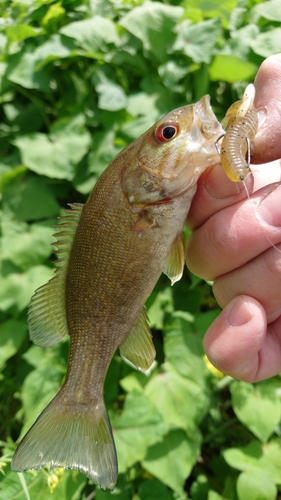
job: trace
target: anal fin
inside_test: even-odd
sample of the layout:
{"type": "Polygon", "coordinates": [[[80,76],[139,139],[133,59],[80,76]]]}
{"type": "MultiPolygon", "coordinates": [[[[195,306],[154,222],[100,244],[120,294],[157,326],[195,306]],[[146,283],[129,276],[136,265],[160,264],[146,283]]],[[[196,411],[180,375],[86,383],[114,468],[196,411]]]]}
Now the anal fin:
{"type": "Polygon", "coordinates": [[[153,344],[152,337],[150,329],[148,325],[148,319],[147,314],[145,309],[143,309],[141,314],[138,319],[134,327],[127,338],[120,347],[120,352],[123,357],[128,360],[138,368],[142,371],[146,371],[152,364],[154,360],[156,352],[153,344]]]}
{"type": "Polygon", "coordinates": [[[184,265],[187,248],[187,243],[185,234],[182,232],[176,239],[173,244],[171,248],[170,252],[165,262],[162,270],[164,274],[165,274],[170,278],[172,286],[176,282],[181,279],[183,272],[184,265]]]}

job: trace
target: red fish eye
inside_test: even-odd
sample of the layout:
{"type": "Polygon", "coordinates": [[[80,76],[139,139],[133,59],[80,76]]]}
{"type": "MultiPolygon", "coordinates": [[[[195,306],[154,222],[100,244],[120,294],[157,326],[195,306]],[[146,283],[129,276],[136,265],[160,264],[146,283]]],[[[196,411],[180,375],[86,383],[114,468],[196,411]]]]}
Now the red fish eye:
{"type": "Polygon", "coordinates": [[[156,140],[161,143],[164,143],[169,141],[173,139],[177,134],[179,129],[177,124],[171,123],[167,124],[165,124],[156,129],[155,134],[156,140]]]}

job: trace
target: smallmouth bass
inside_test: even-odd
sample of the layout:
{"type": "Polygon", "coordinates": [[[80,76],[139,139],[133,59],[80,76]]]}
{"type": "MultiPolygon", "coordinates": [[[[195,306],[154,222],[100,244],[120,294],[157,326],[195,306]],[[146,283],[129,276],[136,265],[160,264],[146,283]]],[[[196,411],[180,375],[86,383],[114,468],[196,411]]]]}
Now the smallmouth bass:
{"type": "Polygon", "coordinates": [[[117,480],[118,468],[113,436],[103,397],[103,386],[108,367],[116,349],[140,370],[147,370],[153,362],[155,353],[144,305],[162,272],[170,277],[172,284],[181,277],[185,260],[185,238],[182,232],[195,191],[198,178],[205,169],[220,160],[214,144],[223,131],[210,106],[209,97],[205,96],[195,104],[176,109],[165,116],[118,155],[103,173],[84,205],[71,205],[58,224],[56,251],[58,258],[55,276],[46,284],[37,290],[32,298],[28,316],[30,336],[34,343],[42,347],[50,347],[70,335],[70,348],[68,369],[62,388],[41,414],[19,444],[12,461],[11,468],[16,471],[39,469],[50,462],[52,468],[78,469],[94,483],[105,489],[113,489],[117,480]]]}

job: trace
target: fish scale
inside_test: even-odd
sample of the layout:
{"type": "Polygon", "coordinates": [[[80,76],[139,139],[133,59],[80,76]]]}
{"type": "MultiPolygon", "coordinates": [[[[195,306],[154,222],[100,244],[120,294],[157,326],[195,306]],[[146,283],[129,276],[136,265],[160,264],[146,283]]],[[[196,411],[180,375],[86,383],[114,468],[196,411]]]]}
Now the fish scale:
{"type": "Polygon", "coordinates": [[[52,468],[61,467],[78,470],[104,489],[113,489],[117,480],[118,466],[111,426],[104,403],[103,390],[106,373],[115,350],[119,347],[121,355],[141,370],[146,371],[154,362],[155,352],[144,304],[163,271],[173,283],[181,278],[185,260],[186,242],[183,229],[195,191],[198,178],[205,169],[220,160],[214,143],[222,133],[222,129],[211,109],[209,97],[205,96],[198,103],[177,109],[168,114],[119,154],[103,173],[84,206],[73,204],[59,221],[56,246],[59,258],[54,278],[35,292],[29,310],[29,327],[31,340],[39,346],[50,347],[70,334],[70,349],[67,373],[62,388],[41,414],[20,443],[14,455],[11,466],[12,470],[39,469],[48,463],[52,468]]]}

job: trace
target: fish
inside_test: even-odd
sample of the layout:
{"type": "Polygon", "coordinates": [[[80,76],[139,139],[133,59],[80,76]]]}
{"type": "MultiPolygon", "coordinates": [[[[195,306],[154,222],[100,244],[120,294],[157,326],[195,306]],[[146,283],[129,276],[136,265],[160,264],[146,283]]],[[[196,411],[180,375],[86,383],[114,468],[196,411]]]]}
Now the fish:
{"type": "Polygon", "coordinates": [[[185,261],[186,241],[183,230],[199,177],[205,169],[220,160],[214,143],[223,130],[211,108],[209,96],[204,96],[197,103],[181,107],[170,112],[119,153],[102,174],[85,204],[72,204],[66,209],[57,226],[56,241],[57,266],[54,277],[36,291],[31,300],[28,315],[30,338],[37,345],[47,349],[61,341],[67,334],[71,338],[67,373],[61,389],[39,416],[18,446],[11,463],[12,471],[37,470],[50,463],[50,468],[77,469],[101,488],[112,490],[116,484],[118,472],[117,456],[111,427],[104,401],[104,381],[111,360],[118,347],[122,357],[144,372],[152,365],[155,357],[155,350],[144,304],[163,271],[170,279],[172,284],[181,278],[185,261]]]}
{"type": "Polygon", "coordinates": [[[222,166],[227,176],[234,182],[244,181],[250,170],[250,143],[254,138],[257,132],[258,126],[258,113],[254,106],[255,88],[253,84],[249,84],[244,91],[243,99],[232,104],[228,110],[222,122],[223,127],[228,128],[222,140],[220,153],[222,166]]]}

